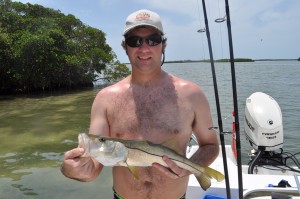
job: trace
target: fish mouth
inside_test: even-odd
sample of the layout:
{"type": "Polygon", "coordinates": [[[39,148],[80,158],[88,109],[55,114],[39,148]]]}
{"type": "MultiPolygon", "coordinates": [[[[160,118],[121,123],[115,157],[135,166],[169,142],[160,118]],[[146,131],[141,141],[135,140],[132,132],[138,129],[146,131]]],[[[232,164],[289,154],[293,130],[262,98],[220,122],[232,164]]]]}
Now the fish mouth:
{"type": "Polygon", "coordinates": [[[83,157],[88,156],[88,154],[90,150],[89,139],[89,138],[86,134],[82,133],[78,135],[78,145],[80,148],[84,148],[85,151],[83,155],[81,156],[83,157]]]}

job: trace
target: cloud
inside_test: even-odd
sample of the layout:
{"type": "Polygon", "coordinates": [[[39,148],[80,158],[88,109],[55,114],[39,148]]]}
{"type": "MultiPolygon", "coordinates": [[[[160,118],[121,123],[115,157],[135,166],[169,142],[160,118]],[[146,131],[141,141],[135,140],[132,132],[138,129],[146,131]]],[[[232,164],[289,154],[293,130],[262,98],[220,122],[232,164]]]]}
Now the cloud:
{"type": "MultiPolygon", "coordinates": [[[[197,30],[204,27],[204,21],[202,5],[202,0],[189,0],[185,1],[179,0],[151,0],[147,1],[133,0],[117,0],[113,1],[105,0],[91,0],[87,3],[79,0],[70,1],[64,0],[20,0],[24,3],[37,3],[47,7],[61,10],[64,13],[74,15],[88,25],[100,29],[106,33],[107,41],[111,46],[121,61],[128,61],[126,54],[120,45],[125,19],[128,14],[139,9],[144,8],[153,10],[159,13],[162,19],[168,39],[167,55],[166,60],[199,59],[208,58],[208,50],[206,37],[206,33],[198,34],[197,30]]],[[[232,32],[235,57],[264,58],[299,58],[300,13],[299,10],[300,4],[299,0],[231,0],[229,1],[232,32]]],[[[218,18],[225,16],[225,0],[214,0],[216,1],[205,0],[208,17],[214,56],[216,59],[229,57],[227,28],[226,23],[217,24],[213,21],[218,18]]]]}
{"type": "Polygon", "coordinates": [[[299,11],[297,11],[300,6],[300,2],[295,0],[287,2],[282,0],[276,0],[271,2],[269,1],[264,0],[260,1],[237,1],[234,7],[232,20],[233,26],[233,31],[235,38],[235,51],[242,56],[250,56],[253,58],[297,58],[300,52],[299,48],[296,44],[299,39],[297,35],[299,35],[299,11]]]}

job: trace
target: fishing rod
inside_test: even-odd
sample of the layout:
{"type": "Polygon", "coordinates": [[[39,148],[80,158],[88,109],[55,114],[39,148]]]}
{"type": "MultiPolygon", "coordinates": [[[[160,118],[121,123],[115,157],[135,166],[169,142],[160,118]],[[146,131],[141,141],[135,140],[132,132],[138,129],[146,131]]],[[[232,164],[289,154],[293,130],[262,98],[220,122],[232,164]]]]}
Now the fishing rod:
{"type": "Polygon", "coordinates": [[[228,0],[225,0],[225,7],[227,19],[228,38],[229,42],[230,60],[231,65],[232,85],[233,98],[234,108],[235,123],[236,137],[237,160],[238,174],[239,195],[239,199],[243,199],[243,188],[242,173],[241,154],[240,134],[239,122],[238,111],[237,92],[236,85],[235,69],[234,60],[233,47],[232,38],[231,25],[230,16],[229,5],[228,0]]]}
{"type": "Polygon", "coordinates": [[[222,118],[221,113],[219,100],[218,89],[216,78],[213,55],[211,43],[209,28],[207,17],[205,2],[205,0],[202,0],[202,3],[205,21],[206,31],[205,31],[207,36],[211,65],[212,74],[214,87],[215,96],[217,112],[218,118],[219,132],[222,151],[223,157],[223,163],[224,167],[225,179],[226,187],[227,199],[231,199],[230,186],[229,181],[228,170],[226,153],[224,137],[223,133],[223,129],[222,118]]]}

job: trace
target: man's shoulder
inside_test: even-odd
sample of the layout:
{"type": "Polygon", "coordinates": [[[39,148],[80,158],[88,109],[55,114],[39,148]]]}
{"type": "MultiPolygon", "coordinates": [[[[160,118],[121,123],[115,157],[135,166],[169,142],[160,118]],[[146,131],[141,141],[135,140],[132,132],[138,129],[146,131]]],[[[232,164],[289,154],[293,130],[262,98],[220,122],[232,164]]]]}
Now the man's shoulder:
{"type": "Polygon", "coordinates": [[[94,105],[98,106],[99,105],[104,106],[102,107],[107,107],[111,106],[111,103],[122,96],[122,93],[124,93],[126,89],[123,83],[118,82],[116,83],[101,89],[97,94],[94,100],[94,105]]]}
{"type": "Polygon", "coordinates": [[[191,81],[185,79],[179,78],[181,77],[172,76],[173,80],[174,83],[176,87],[186,89],[188,89],[200,91],[201,89],[199,85],[191,81]]]}
{"type": "Polygon", "coordinates": [[[172,76],[174,84],[175,87],[178,93],[179,93],[187,99],[191,99],[192,102],[196,102],[196,103],[200,102],[197,100],[202,100],[206,98],[206,94],[205,93],[199,85],[191,81],[186,80],[175,76],[172,76]]]}

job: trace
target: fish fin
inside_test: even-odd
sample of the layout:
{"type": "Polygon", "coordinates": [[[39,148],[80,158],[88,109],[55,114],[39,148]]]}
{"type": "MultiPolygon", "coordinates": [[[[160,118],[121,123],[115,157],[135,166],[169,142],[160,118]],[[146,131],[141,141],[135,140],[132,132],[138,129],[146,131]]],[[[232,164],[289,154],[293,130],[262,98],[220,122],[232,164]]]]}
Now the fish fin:
{"type": "Polygon", "coordinates": [[[219,182],[224,180],[225,178],[225,176],[223,174],[216,170],[209,167],[205,167],[205,173],[209,176],[215,179],[219,182]]]}
{"type": "Polygon", "coordinates": [[[129,171],[133,174],[134,178],[138,180],[139,179],[139,175],[138,172],[137,167],[133,166],[129,166],[128,164],[127,168],[128,166],[129,171]]]}
{"type": "Polygon", "coordinates": [[[204,191],[208,189],[211,185],[211,178],[207,175],[203,173],[199,174],[201,175],[195,175],[196,178],[200,185],[204,191]]]}

